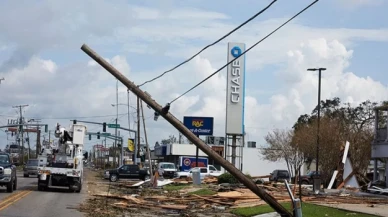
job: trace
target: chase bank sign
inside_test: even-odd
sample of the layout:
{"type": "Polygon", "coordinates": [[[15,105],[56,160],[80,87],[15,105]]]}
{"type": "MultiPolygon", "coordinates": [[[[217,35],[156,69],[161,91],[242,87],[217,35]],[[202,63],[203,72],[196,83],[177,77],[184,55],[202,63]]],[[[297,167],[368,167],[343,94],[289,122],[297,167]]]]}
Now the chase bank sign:
{"type": "Polygon", "coordinates": [[[241,90],[241,62],[238,58],[241,54],[242,52],[240,47],[236,46],[234,46],[231,50],[231,55],[235,58],[231,65],[230,87],[231,87],[230,97],[230,101],[233,103],[238,103],[240,100],[240,96],[242,95],[241,90]]]}
{"type": "Polygon", "coordinates": [[[245,44],[241,43],[228,43],[228,62],[232,62],[227,66],[227,80],[226,103],[226,134],[232,134],[243,135],[244,108],[245,82],[245,54],[241,55],[245,50],[245,44]]]}

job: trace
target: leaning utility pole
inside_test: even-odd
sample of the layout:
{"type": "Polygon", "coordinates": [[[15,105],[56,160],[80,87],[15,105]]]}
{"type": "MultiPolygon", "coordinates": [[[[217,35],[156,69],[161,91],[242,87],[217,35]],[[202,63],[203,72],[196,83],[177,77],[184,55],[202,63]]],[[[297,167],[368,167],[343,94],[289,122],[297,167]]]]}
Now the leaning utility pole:
{"type": "Polygon", "coordinates": [[[19,122],[20,126],[19,125],[20,129],[19,127],[21,138],[22,150],[21,153],[22,151],[21,158],[21,163],[24,164],[24,138],[23,134],[24,134],[23,130],[24,126],[23,119],[22,108],[25,107],[30,106],[28,105],[16,105],[18,106],[13,106],[13,108],[19,108],[20,116],[19,122]]]}
{"type": "Polygon", "coordinates": [[[26,137],[28,147],[27,158],[27,160],[29,160],[31,155],[30,149],[31,150],[30,144],[30,140],[28,131],[26,132],[27,134],[27,139],[26,137]]]}
{"type": "Polygon", "coordinates": [[[135,156],[135,163],[138,163],[136,157],[137,159],[140,155],[139,156],[140,148],[140,99],[138,95],[137,100],[137,140],[136,138],[137,144],[137,150],[134,152],[136,153],[135,156]]]}
{"type": "Polygon", "coordinates": [[[263,200],[267,203],[277,212],[283,217],[290,217],[293,215],[285,208],[272,196],[266,192],[263,188],[259,188],[252,180],[246,176],[233,165],[213,150],[199,138],[183,125],[183,123],[175,117],[169,112],[170,106],[169,102],[164,108],[160,105],[137,86],[116,69],[103,58],[85,44],[81,48],[83,51],[108,71],[115,77],[119,80],[130,90],[139,98],[163,117],[206,154],[217,162],[248,188],[257,195],[263,200]]]}
{"type": "MultiPolygon", "coordinates": [[[[36,156],[37,158],[40,152],[41,146],[40,140],[41,132],[39,125],[37,127],[37,131],[36,146],[36,156]]],[[[41,120],[36,119],[34,119],[34,123],[35,121],[38,125],[40,121],[41,120]]]]}
{"type": "Polygon", "coordinates": [[[151,159],[150,150],[148,142],[147,134],[146,129],[144,113],[143,107],[143,103],[142,100],[140,104],[141,108],[142,116],[144,132],[146,146],[147,152],[147,156],[149,163],[149,167],[150,177],[152,181],[152,174],[153,176],[152,169],[152,164],[151,159]]]}

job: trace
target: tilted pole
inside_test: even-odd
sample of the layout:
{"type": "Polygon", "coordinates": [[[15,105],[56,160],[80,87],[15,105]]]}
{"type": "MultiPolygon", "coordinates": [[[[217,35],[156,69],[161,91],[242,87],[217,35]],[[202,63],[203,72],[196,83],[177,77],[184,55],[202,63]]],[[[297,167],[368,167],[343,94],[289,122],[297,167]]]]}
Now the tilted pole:
{"type": "Polygon", "coordinates": [[[141,157],[140,156],[140,143],[141,145],[140,137],[141,139],[140,134],[140,99],[141,98],[137,97],[137,140],[136,138],[137,143],[137,145],[136,143],[137,148],[135,152],[136,160],[135,162],[137,163],[141,163],[141,161],[139,162],[137,162],[137,158],[141,157]]]}
{"type": "Polygon", "coordinates": [[[248,188],[257,195],[263,200],[267,203],[277,212],[283,217],[292,217],[292,214],[286,209],[273,197],[264,190],[260,188],[250,179],[241,172],[229,162],[215,152],[206,144],[199,138],[183,125],[184,124],[170,113],[169,114],[168,109],[164,108],[146,94],[132,82],[89,47],[84,44],[81,48],[83,51],[108,71],[117,79],[121,81],[125,86],[148,105],[162,116],[192,142],[211,158],[218,162],[222,166],[248,188]]]}
{"type": "Polygon", "coordinates": [[[145,120],[143,107],[143,103],[141,100],[140,104],[142,116],[143,125],[145,141],[146,145],[147,153],[147,157],[149,162],[149,166],[150,178],[152,180],[153,173],[152,168],[152,162],[150,153],[150,149],[149,147],[147,134],[145,120]]]}

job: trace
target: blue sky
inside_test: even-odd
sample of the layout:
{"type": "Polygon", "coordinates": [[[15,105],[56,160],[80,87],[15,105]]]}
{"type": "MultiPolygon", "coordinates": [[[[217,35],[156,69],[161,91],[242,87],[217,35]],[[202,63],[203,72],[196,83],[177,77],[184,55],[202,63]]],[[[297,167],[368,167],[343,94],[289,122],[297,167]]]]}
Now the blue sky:
{"type": "MultiPolygon", "coordinates": [[[[270,1],[173,1],[138,1],[135,6],[127,7],[127,1],[96,1],[91,10],[87,1],[78,4],[75,9],[62,2],[41,1],[39,7],[18,4],[12,1],[1,1],[0,6],[0,32],[4,33],[0,38],[0,77],[6,77],[6,81],[0,85],[0,114],[7,115],[16,114],[8,105],[28,103],[38,105],[25,112],[28,117],[71,117],[115,114],[115,110],[110,105],[115,100],[115,79],[98,66],[88,66],[89,57],[80,50],[81,44],[86,43],[100,54],[111,61],[137,82],[151,78],[179,63],[204,46],[215,40],[266,6],[270,1]],[[5,62],[12,57],[16,58],[5,71],[3,67],[5,62]],[[56,69],[46,70],[51,59],[56,69]],[[25,14],[18,19],[8,12],[25,14]],[[178,14],[184,10],[191,18],[178,14]],[[171,13],[180,19],[167,18],[171,13]],[[161,16],[155,19],[155,13],[161,16]],[[87,104],[89,109],[83,109],[87,104]]],[[[368,99],[381,100],[386,97],[388,79],[383,74],[388,65],[384,58],[388,45],[388,16],[385,12],[388,1],[348,0],[321,0],[292,23],[286,26],[247,54],[247,103],[246,120],[249,138],[263,143],[263,136],[272,129],[290,127],[299,114],[310,112],[316,101],[316,89],[317,77],[305,71],[307,67],[327,66],[329,75],[324,79],[323,92],[324,97],[339,96],[344,99],[352,99],[356,102],[368,99]],[[367,86],[371,93],[358,93],[367,86]],[[374,81],[365,81],[368,76],[374,81]]],[[[226,62],[226,42],[231,41],[244,42],[249,46],[261,38],[311,2],[307,0],[295,1],[278,0],[270,9],[219,45],[211,48],[189,64],[144,88],[162,104],[174,99],[172,95],[182,93],[226,62]]],[[[179,117],[186,115],[216,116],[217,135],[223,135],[224,89],[225,70],[221,74],[174,104],[173,111],[179,117]]],[[[175,132],[164,120],[151,122],[149,127],[151,144],[175,132]]],[[[126,89],[120,84],[120,103],[126,103],[126,89]]],[[[46,119],[50,126],[62,120],[46,119]]],[[[110,121],[112,116],[93,120],[110,121]]],[[[128,125],[124,116],[120,121],[122,125],[128,125]]],[[[125,113],[125,108],[120,108],[120,113],[125,113]]],[[[6,122],[6,118],[0,118],[1,123],[6,122]]],[[[147,116],[152,115],[152,111],[147,111],[147,116]]],[[[5,138],[0,132],[0,140],[5,138]]]]}

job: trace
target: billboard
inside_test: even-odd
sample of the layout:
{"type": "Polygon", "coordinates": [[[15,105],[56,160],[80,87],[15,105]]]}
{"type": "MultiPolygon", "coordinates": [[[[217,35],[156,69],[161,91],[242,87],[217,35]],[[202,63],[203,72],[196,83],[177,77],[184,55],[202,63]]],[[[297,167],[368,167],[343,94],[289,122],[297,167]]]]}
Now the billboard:
{"type": "Polygon", "coordinates": [[[244,135],[244,118],[245,84],[245,55],[240,54],[245,51],[245,43],[234,43],[230,42],[228,45],[228,51],[227,60],[228,62],[233,61],[227,68],[227,79],[226,102],[226,134],[233,135],[244,135]]]}
{"type": "Polygon", "coordinates": [[[213,131],[214,119],[213,117],[193,117],[185,116],[183,122],[184,125],[196,135],[198,136],[201,135],[213,135],[213,131]]]}

